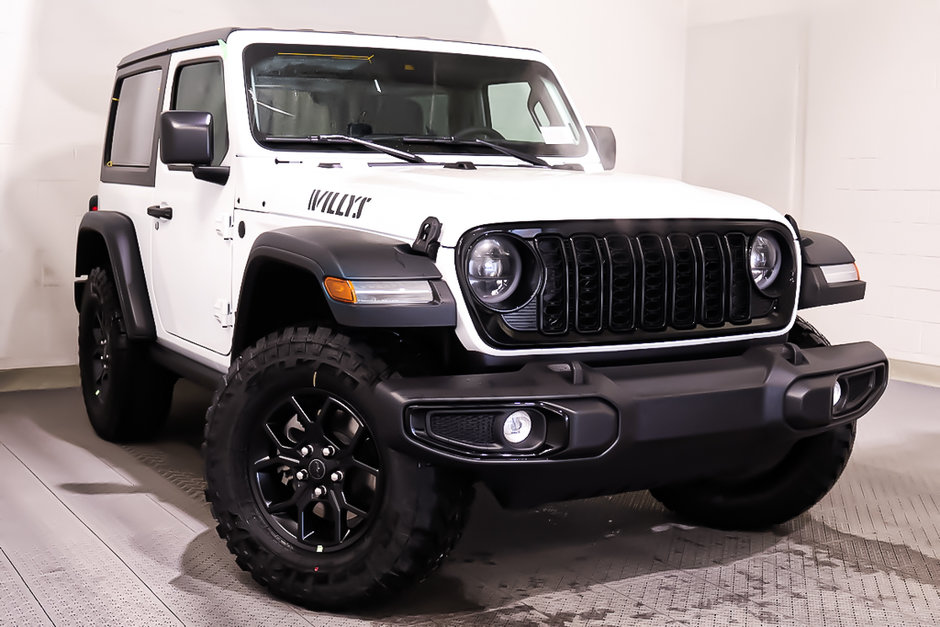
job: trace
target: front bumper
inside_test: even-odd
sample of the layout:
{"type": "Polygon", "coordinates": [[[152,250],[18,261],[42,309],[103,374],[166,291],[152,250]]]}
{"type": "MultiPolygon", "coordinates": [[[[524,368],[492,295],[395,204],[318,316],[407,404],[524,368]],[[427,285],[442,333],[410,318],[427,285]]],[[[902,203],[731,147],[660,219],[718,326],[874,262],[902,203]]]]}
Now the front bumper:
{"type": "Polygon", "coordinates": [[[437,377],[398,378],[385,381],[375,389],[373,415],[389,417],[376,423],[379,438],[394,449],[424,462],[463,471],[484,482],[505,506],[522,506],[654,487],[727,474],[758,471],[777,464],[797,441],[858,419],[874,405],[886,387],[888,367],[884,352],[868,342],[802,350],[791,344],[753,347],[737,356],[651,364],[593,367],[578,362],[536,361],[514,372],[437,377]],[[546,417],[545,445],[518,452],[460,444],[460,438],[440,439],[424,422],[431,413],[451,412],[474,420],[523,407],[546,417]],[[839,381],[843,400],[833,407],[833,386],[839,381]]]}

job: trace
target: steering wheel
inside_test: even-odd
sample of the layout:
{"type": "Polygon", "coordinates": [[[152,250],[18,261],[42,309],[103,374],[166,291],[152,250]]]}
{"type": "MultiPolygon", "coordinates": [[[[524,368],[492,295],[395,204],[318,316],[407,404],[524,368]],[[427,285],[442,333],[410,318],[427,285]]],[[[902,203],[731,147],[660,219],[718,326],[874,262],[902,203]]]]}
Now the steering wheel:
{"type": "Polygon", "coordinates": [[[461,130],[452,136],[456,139],[462,139],[474,137],[482,139],[504,139],[506,138],[493,128],[480,126],[481,127],[468,127],[461,130]]]}

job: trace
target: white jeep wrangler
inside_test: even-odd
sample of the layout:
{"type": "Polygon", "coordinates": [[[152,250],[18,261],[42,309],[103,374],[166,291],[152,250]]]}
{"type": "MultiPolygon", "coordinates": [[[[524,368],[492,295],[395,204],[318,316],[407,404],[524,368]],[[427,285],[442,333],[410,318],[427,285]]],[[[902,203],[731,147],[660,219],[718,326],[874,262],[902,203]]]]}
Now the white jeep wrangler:
{"type": "Polygon", "coordinates": [[[720,527],[765,527],[799,516],[828,492],[849,460],[857,420],[874,405],[887,384],[887,358],[871,343],[832,346],[797,315],[797,309],[861,299],[865,292],[848,250],[834,238],[804,231],[759,202],[667,180],[612,174],[615,146],[611,129],[583,125],[546,60],[534,50],[440,41],[318,32],[224,29],[165,42],[130,55],[118,64],[98,189],[78,233],[75,300],[80,312],[79,353],[83,394],[91,424],[107,440],[124,441],[154,435],[168,414],[174,382],[181,376],[217,387],[205,430],[207,499],[237,563],[277,594],[307,606],[335,608],[386,596],[434,570],[461,534],[476,482],[510,508],[645,488],[683,519],[720,527]]]}

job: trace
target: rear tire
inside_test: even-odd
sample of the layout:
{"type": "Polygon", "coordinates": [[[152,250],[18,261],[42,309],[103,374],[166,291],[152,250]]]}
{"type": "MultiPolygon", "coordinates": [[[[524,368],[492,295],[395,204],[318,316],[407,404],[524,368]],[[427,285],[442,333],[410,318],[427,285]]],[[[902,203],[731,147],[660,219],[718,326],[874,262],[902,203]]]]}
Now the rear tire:
{"type": "Polygon", "coordinates": [[[114,283],[106,271],[96,267],[89,274],[82,299],[79,318],[79,366],[82,391],[87,413],[95,432],[105,440],[117,442],[145,440],[151,438],[163,425],[169,413],[175,377],[149,359],[146,343],[135,342],[128,338],[114,283]]]}
{"type": "Polygon", "coordinates": [[[473,494],[469,485],[458,477],[392,451],[374,437],[377,420],[402,420],[398,415],[377,415],[371,403],[374,386],[395,374],[367,346],[331,329],[289,328],[260,340],[233,363],[208,412],[204,448],[209,501],[219,534],[225,540],[237,563],[276,595],[307,607],[336,609],[384,598],[433,572],[459,538],[473,494]]]}
{"type": "MultiPolygon", "coordinates": [[[[763,529],[792,519],[808,510],[822,499],[831,489],[847,465],[854,444],[856,425],[852,422],[823,433],[799,440],[782,461],[770,469],[752,476],[737,478],[710,479],[651,490],[652,496],[683,519],[706,526],[724,529],[763,529]]],[[[801,317],[787,339],[801,348],[812,348],[829,345],[829,341],[801,317]]]]}

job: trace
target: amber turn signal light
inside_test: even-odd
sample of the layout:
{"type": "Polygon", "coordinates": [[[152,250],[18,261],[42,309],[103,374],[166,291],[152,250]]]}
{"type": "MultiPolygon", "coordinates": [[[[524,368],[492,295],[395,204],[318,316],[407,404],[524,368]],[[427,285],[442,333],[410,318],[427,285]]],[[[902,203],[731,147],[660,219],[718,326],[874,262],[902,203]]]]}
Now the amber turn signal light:
{"type": "Polygon", "coordinates": [[[357,299],[352,283],[347,280],[334,277],[326,277],[324,280],[324,285],[327,292],[331,298],[337,301],[347,303],[355,303],[357,299]]]}

